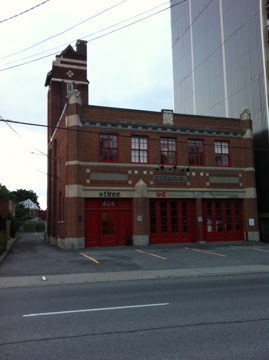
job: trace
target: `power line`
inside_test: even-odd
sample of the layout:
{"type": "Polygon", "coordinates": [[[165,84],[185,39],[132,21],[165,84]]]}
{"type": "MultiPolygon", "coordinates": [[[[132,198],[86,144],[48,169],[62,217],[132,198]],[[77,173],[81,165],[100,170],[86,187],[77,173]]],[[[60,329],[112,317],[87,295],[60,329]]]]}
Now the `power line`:
{"type": "Polygon", "coordinates": [[[47,175],[48,174],[34,166],[33,165],[21,160],[21,158],[16,157],[13,155],[8,154],[7,156],[11,158],[15,159],[15,160],[20,162],[20,164],[22,164],[42,174],[43,174],[47,175]]]}
{"type": "MultiPolygon", "coordinates": [[[[187,0],[182,0],[181,2],[177,3],[166,8],[144,17],[126,25],[109,32],[89,40],[87,41],[91,42],[98,39],[111,34],[128,27],[144,20],[154,16],[158,14],[182,3],[186,1],[187,0]]],[[[0,71],[10,70],[10,69],[25,65],[45,58],[54,55],[58,53],[56,52],[36,59],[19,64],[2,69],[0,69],[0,71]]],[[[110,26],[92,34],[81,37],[81,40],[100,32],[101,32],[108,29],[109,28],[116,26],[122,23],[133,19],[136,17],[141,15],[154,9],[156,9],[156,7],[154,8],[146,11],[142,13],[130,18],[116,24],[110,26]]],[[[32,57],[37,55],[39,54],[35,54],[28,57],[32,57]]],[[[157,6],[159,7],[164,5],[164,4],[157,6]]],[[[68,43],[63,45],[63,46],[69,44],[70,42],[68,43]]],[[[23,60],[23,59],[15,61],[15,62],[23,60]]],[[[48,51],[50,50],[48,50],[43,52],[43,53],[48,51]]]]}
{"type": "MultiPolygon", "coordinates": [[[[26,142],[26,140],[14,129],[13,128],[9,123],[9,122],[2,118],[2,116],[0,116],[0,117],[12,131],[24,141],[26,142]]],[[[35,147],[31,144],[29,144],[30,146],[43,155],[48,156],[45,153],[35,147]]]]}
{"type": "MultiPolygon", "coordinates": [[[[50,128],[57,130],[61,130],[77,132],[90,133],[94,134],[98,134],[97,132],[93,130],[83,129],[78,129],[63,127],[46,125],[42,124],[30,123],[4,119],[1,116],[0,122],[5,122],[22,125],[33,126],[39,127],[50,128]]],[[[269,151],[269,149],[267,148],[263,148],[236,146],[228,146],[233,149],[252,150],[269,151]]],[[[128,138],[132,138],[132,135],[129,135],[117,134],[118,137],[128,138]]],[[[181,144],[188,144],[188,141],[176,141],[176,143],[181,144]]],[[[209,144],[203,143],[203,146],[209,146],[213,148],[214,144],[209,144]]],[[[158,141],[161,139],[147,138],[151,141],[158,141]]],[[[101,129],[102,132],[106,129],[101,129]]],[[[112,129],[108,129],[106,130],[110,130],[112,129]]],[[[168,135],[171,136],[171,134],[168,135]]]]}
{"type": "Polygon", "coordinates": [[[42,5],[43,5],[49,1],[51,0],[46,0],[44,1],[43,2],[32,7],[31,8],[24,11],[18,14],[12,16],[3,20],[0,20],[0,23],[2,23],[6,21],[8,21],[14,18],[22,15],[28,12],[33,10],[42,5]]]}
{"type": "MultiPolygon", "coordinates": [[[[81,39],[85,39],[99,33],[126,22],[153,10],[166,4],[167,4],[167,2],[150,9],[143,12],[134,16],[112,25],[87,35],[81,37],[81,39]]],[[[70,42],[63,44],[53,48],[52,49],[43,51],[33,55],[28,56],[24,58],[10,62],[4,65],[7,65],[31,58],[32,57],[37,56],[39,55],[55,49],[62,48],[67,45],[69,45],[70,42]]],[[[44,58],[50,56],[57,54],[57,52],[50,54],[40,58],[28,62],[30,63],[44,58]]],[[[103,35],[90,40],[88,41],[93,41],[99,38],[100,37],[108,35],[118,30],[114,30],[103,35]]],[[[27,62],[26,62],[13,67],[15,67],[20,66],[21,66],[29,63],[27,62]]],[[[15,55],[13,54],[10,55],[3,58],[0,58],[0,60],[2,60],[10,56],[15,55]]],[[[1,69],[0,71],[7,70],[11,68],[13,68],[12,67],[5,69],[1,69]]],[[[128,25],[126,25],[126,27],[133,24],[132,23],[128,25]]],[[[120,30],[124,28],[124,27],[117,29],[120,30]]],[[[169,8],[167,8],[163,10],[167,10],[169,8]]],[[[152,14],[151,16],[155,15],[156,14],[152,14]]],[[[147,18],[147,17],[143,19],[140,20],[143,20],[147,18]]],[[[71,42],[75,41],[77,40],[73,40],[71,42]]],[[[21,52],[25,50],[20,51],[21,52]]],[[[182,0],[185,1],[187,0],[182,0]]]]}
{"type": "MultiPolygon", "coordinates": [[[[150,9],[138,14],[134,16],[119,22],[87,35],[81,37],[81,40],[92,36],[119,25],[123,23],[131,20],[142,15],[158,8],[168,3],[169,3],[169,1],[150,9]]],[[[30,58],[36,56],[43,54],[51,50],[62,48],[65,46],[69,45],[70,42],[74,42],[77,40],[76,39],[67,43],[60,45],[49,50],[46,50],[33,55],[30,55],[21,59],[6,63],[2,66],[15,63],[19,61],[25,60],[30,58]]],[[[0,60],[2,60],[16,54],[24,51],[30,48],[36,46],[34,45],[30,47],[13,54],[7,56],[3,58],[0,58],[0,60]]],[[[57,52],[50,54],[38,59],[34,60],[34,61],[45,58],[46,57],[57,54],[57,52]]],[[[90,42],[95,40],[99,38],[100,37],[96,37],[96,38],[89,40],[90,42]]],[[[107,33],[102,36],[105,36],[111,34],[107,33]]],[[[116,31],[117,30],[115,30],[111,32],[112,33],[116,31]]],[[[163,10],[167,10],[169,8],[167,8],[163,10]]],[[[123,28],[119,28],[118,30],[119,30],[123,28]]],[[[51,38],[44,40],[45,41],[49,39],[51,38]]],[[[128,26],[130,25],[126,25],[126,27],[128,26]]],[[[152,16],[155,15],[154,13],[152,16]]],[[[39,42],[42,43],[43,41],[39,42]]],[[[35,44],[38,45],[39,43],[35,44]]],[[[28,62],[24,63],[27,64],[28,62]]]]}
{"type": "MultiPolygon", "coordinates": [[[[169,9],[175,5],[173,5],[166,8],[156,12],[141,19],[139,19],[131,23],[126,25],[107,33],[94,38],[88,41],[90,42],[100,38],[111,34],[118,31],[135,24],[149,18],[169,9]]],[[[87,35],[84,37],[83,38],[94,35],[95,34],[102,31],[106,30],[110,28],[118,25],[122,23],[133,19],[139,16],[155,9],[159,7],[165,5],[163,4],[156,7],[146,11],[142,13],[123,21],[111,26],[92,34],[88,35],[87,35]]],[[[187,0],[182,0],[181,3],[186,1],[187,0]]],[[[177,5],[179,4],[175,4],[177,5]]]]}
{"type": "MultiPolygon", "coordinates": [[[[115,7],[116,7],[127,1],[128,0],[124,0],[114,5],[94,15],[67,29],[61,32],[43,40],[36,43],[28,47],[17,52],[11,54],[4,57],[0,58],[0,60],[4,60],[5,59],[13,56],[28,50],[38,45],[61,35],[67,32],[84,23],[114,8],[115,7]]],[[[31,56],[35,56],[37,55],[33,55],[31,56]]],[[[19,61],[21,60],[16,60],[19,61]]]]}

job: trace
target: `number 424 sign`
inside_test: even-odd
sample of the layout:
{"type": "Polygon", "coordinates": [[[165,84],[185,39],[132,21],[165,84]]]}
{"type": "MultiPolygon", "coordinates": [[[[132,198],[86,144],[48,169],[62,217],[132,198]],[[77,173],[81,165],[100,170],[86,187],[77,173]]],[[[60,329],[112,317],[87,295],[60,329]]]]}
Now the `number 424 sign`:
{"type": "Polygon", "coordinates": [[[103,201],[102,205],[108,207],[114,206],[114,204],[115,206],[114,201],[103,201]]]}

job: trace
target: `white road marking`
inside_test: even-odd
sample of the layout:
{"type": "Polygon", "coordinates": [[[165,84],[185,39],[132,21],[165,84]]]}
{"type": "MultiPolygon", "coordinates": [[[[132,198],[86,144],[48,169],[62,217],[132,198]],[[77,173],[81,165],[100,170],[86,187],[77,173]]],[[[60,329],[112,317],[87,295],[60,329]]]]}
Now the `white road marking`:
{"type": "Polygon", "coordinates": [[[135,305],[128,306],[112,307],[104,308],[88,309],[76,310],[66,311],[54,312],[44,313],[28,314],[22,316],[24,317],[31,317],[40,316],[55,315],[68,314],[72,313],[91,312],[101,311],[112,310],[119,310],[137,308],[147,307],[162,306],[169,305],[169,303],[161,303],[157,304],[153,304],[135,305]]]}

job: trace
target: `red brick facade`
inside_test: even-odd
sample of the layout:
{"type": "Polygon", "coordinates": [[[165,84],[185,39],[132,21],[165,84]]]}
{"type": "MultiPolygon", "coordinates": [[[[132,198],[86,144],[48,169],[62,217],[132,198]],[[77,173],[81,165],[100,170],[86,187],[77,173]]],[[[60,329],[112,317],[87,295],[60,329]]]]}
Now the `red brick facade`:
{"type": "Polygon", "coordinates": [[[205,241],[259,240],[256,199],[255,175],[252,146],[252,125],[248,112],[243,112],[240,119],[219,118],[174,114],[170,111],[153,112],[149,111],[113,108],[88,105],[88,93],[86,43],[78,40],[76,52],[70,46],[58,56],[52,70],[48,75],[46,83],[49,87],[48,98],[48,194],[47,233],[49,241],[67,249],[75,249],[92,246],[122,245],[124,237],[129,238],[137,245],[146,245],[154,243],[175,243],[205,241]],[[100,155],[100,135],[114,134],[117,140],[117,160],[103,161],[100,155]],[[189,164],[188,155],[188,140],[198,140],[203,142],[203,163],[200,167],[189,164]],[[147,162],[134,163],[131,152],[133,137],[147,139],[147,162]],[[161,164],[161,139],[174,140],[176,160],[174,164],[161,164]],[[216,167],[215,141],[228,143],[229,162],[227,166],[216,167]],[[67,84],[71,84],[73,92],[67,93],[67,84]]]}
{"type": "Polygon", "coordinates": [[[15,209],[16,211],[15,204],[10,200],[0,200],[0,216],[4,216],[5,217],[10,212],[14,217],[15,215],[15,209]]]}

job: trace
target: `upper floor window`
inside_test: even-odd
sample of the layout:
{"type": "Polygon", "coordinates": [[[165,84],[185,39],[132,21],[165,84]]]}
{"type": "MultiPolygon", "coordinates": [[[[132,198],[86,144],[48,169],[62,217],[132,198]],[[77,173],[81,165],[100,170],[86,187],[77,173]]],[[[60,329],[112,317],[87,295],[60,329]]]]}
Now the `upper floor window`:
{"type": "Polygon", "coordinates": [[[148,163],[148,140],[147,138],[139,137],[132,137],[131,140],[131,162],[134,163],[148,163]]]}
{"type": "Polygon", "coordinates": [[[219,141],[215,141],[215,165],[221,167],[225,167],[230,166],[229,153],[229,146],[228,142],[219,141]]]}
{"type": "Polygon", "coordinates": [[[160,163],[163,164],[176,164],[176,141],[173,139],[161,139],[160,142],[161,152],[161,156],[160,163]]]}
{"type": "Polygon", "coordinates": [[[118,150],[117,135],[105,134],[101,134],[100,137],[100,161],[103,162],[117,162],[118,160],[118,150]]]}
{"type": "Polygon", "coordinates": [[[191,165],[195,165],[200,166],[204,165],[203,154],[203,142],[200,140],[188,140],[188,164],[191,165]]]}

